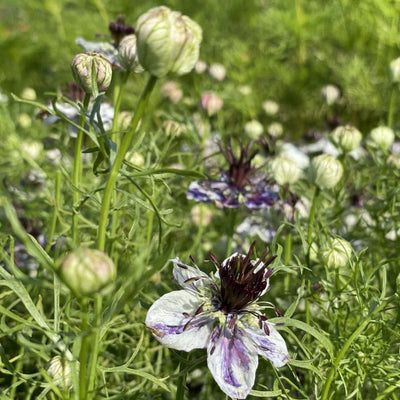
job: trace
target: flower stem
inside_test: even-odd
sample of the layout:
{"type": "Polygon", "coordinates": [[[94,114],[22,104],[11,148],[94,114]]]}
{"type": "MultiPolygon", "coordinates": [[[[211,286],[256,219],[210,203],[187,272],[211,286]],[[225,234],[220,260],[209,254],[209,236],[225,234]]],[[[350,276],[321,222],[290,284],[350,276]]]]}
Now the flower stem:
{"type": "Polygon", "coordinates": [[[316,214],[317,204],[319,199],[320,189],[316,186],[315,190],[312,204],[310,212],[308,228],[307,243],[309,247],[308,248],[308,255],[307,253],[308,265],[309,263],[309,259],[310,247],[311,247],[314,228],[316,214]]]}
{"type": "Polygon", "coordinates": [[[55,189],[54,206],[51,223],[49,232],[48,237],[48,241],[45,249],[46,253],[49,253],[51,249],[55,232],[57,225],[57,213],[59,208],[61,193],[61,171],[56,171],[55,189]]]}
{"type": "Polygon", "coordinates": [[[90,338],[88,334],[88,301],[85,297],[81,302],[81,331],[82,339],[80,352],[79,357],[80,366],[79,373],[79,400],[87,400],[87,385],[86,387],[87,379],[87,361],[89,350],[90,342],[90,338]]]}
{"type": "Polygon", "coordinates": [[[105,245],[107,224],[112,194],[114,190],[118,173],[128,150],[137,127],[148,101],[150,95],[155,85],[157,78],[151,75],[141,95],[136,109],[130,130],[124,137],[119,148],[106,185],[102,202],[100,213],[100,218],[97,239],[97,248],[104,251],[105,245]]]}
{"type": "Polygon", "coordinates": [[[83,137],[83,130],[85,122],[86,117],[86,113],[89,103],[90,98],[90,94],[86,92],[83,104],[83,109],[80,118],[79,128],[77,133],[77,137],[75,147],[75,152],[72,183],[73,183],[73,199],[72,222],[72,242],[74,247],[77,247],[78,243],[78,214],[75,209],[80,197],[79,191],[79,187],[82,175],[82,156],[81,156],[83,137]]]}
{"type": "MultiPolygon", "coordinates": [[[[286,236],[285,241],[284,256],[284,260],[285,266],[288,266],[290,262],[291,257],[292,237],[292,233],[290,228],[289,226],[286,236]]],[[[286,294],[289,290],[290,277],[289,274],[286,274],[284,280],[284,291],[286,294]]]]}
{"type": "Polygon", "coordinates": [[[398,89],[396,85],[392,84],[391,89],[390,99],[389,103],[389,107],[387,123],[388,127],[392,128],[393,126],[393,118],[395,106],[396,92],[397,88],[398,89]]]}
{"type": "Polygon", "coordinates": [[[89,399],[94,398],[95,392],[94,392],[96,381],[97,363],[100,345],[100,337],[102,314],[102,297],[99,293],[96,297],[95,309],[96,319],[95,331],[92,340],[93,347],[92,348],[90,361],[89,366],[89,380],[88,387],[89,399]]]}

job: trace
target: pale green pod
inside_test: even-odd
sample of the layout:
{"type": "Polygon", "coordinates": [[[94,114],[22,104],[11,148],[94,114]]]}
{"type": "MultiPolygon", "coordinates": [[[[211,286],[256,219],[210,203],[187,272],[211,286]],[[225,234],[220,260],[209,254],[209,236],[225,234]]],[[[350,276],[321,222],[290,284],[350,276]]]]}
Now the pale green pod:
{"type": "Polygon", "coordinates": [[[340,161],[333,156],[328,154],[323,154],[316,157],[312,160],[311,171],[311,178],[314,183],[321,189],[330,189],[336,186],[340,180],[343,174],[343,167],[340,161]]]}

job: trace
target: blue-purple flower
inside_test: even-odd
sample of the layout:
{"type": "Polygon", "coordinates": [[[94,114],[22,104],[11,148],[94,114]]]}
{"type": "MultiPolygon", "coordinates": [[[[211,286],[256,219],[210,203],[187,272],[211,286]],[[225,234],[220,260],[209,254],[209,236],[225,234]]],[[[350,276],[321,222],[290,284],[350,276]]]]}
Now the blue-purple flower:
{"type": "MultiPolygon", "coordinates": [[[[284,339],[261,312],[262,307],[255,302],[269,289],[269,279],[273,270],[268,268],[275,257],[267,259],[268,250],[259,258],[252,260],[254,242],[246,255],[235,253],[220,264],[214,255],[209,256],[217,269],[216,273],[209,276],[201,271],[194,263],[194,267],[184,264],[178,259],[171,260],[174,264],[173,272],[174,280],[184,289],[165,294],[150,307],[146,319],[146,325],[157,339],[165,346],[178,350],[188,351],[201,348],[207,348],[207,364],[215,380],[223,392],[233,398],[242,399],[246,398],[254,384],[259,355],[267,357],[275,367],[281,367],[289,361],[289,356],[284,339]]],[[[268,303],[264,308],[273,306],[268,303]]]]}
{"type": "Polygon", "coordinates": [[[229,164],[229,170],[221,172],[221,178],[217,180],[203,180],[195,181],[191,183],[187,192],[187,198],[206,203],[215,202],[218,208],[236,208],[244,204],[247,208],[254,209],[258,209],[268,207],[275,203],[279,198],[278,192],[279,188],[266,179],[265,175],[259,172],[259,168],[252,166],[252,161],[258,151],[250,152],[251,142],[246,147],[241,146],[239,157],[236,156],[231,145],[225,148],[220,146],[221,151],[225,157],[229,164]]]}

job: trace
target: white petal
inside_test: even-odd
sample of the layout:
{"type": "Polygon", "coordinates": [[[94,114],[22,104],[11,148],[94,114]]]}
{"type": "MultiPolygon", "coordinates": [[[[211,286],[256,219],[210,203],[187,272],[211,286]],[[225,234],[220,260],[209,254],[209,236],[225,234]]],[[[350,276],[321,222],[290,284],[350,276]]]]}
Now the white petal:
{"type": "Polygon", "coordinates": [[[274,327],[271,323],[266,323],[268,327],[269,332],[268,336],[264,330],[256,327],[246,327],[245,332],[253,341],[255,343],[258,354],[267,358],[268,358],[275,367],[281,367],[285,365],[290,359],[286,344],[283,338],[274,327]]]}
{"type": "Polygon", "coordinates": [[[198,310],[202,303],[202,301],[187,291],[182,290],[170,292],[164,295],[153,304],[148,311],[146,318],[145,324],[152,332],[155,337],[165,346],[178,350],[188,351],[199,348],[205,348],[212,329],[213,320],[207,317],[193,317],[194,313],[198,310]]]}
{"type": "Polygon", "coordinates": [[[200,269],[189,266],[183,263],[177,258],[170,260],[174,263],[173,274],[174,279],[179,285],[185,289],[188,288],[192,288],[202,286],[210,282],[209,276],[200,270],[200,269]]]}
{"type": "Polygon", "coordinates": [[[231,330],[226,327],[217,326],[212,333],[210,339],[207,351],[208,353],[208,366],[215,380],[223,392],[229,396],[236,399],[243,399],[247,397],[254,384],[256,371],[258,364],[258,356],[255,348],[251,341],[243,335],[241,329],[231,330]]]}

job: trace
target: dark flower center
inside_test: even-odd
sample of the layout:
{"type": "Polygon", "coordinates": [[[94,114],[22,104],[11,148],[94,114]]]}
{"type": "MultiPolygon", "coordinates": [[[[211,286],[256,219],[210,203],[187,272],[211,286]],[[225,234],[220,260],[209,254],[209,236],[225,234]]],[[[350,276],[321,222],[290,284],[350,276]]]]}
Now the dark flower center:
{"type": "Polygon", "coordinates": [[[238,188],[242,188],[249,183],[249,179],[254,173],[257,169],[251,166],[251,163],[258,151],[250,152],[252,142],[248,143],[247,146],[240,145],[240,150],[239,157],[237,157],[233,149],[232,141],[228,146],[224,147],[220,146],[220,150],[225,157],[229,164],[228,177],[232,183],[234,183],[238,188]]]}
{"type": "Polygon", "coordinates": [[[246,256],[238,254],[230,258],[228,262],[219,263],[214,255],[210,255],[211,259],[217,267],[219,271],[220,281],[220,292],[218,293],[219,309],[227,313],[236,313],[244,310],[246,306],[252,303],[259,298],[268,285],[268,280],[274,270],[268,268],[275,258],[274,256],[266,260],[268,253],[268,248],[257,261],[251,260],[255,242],[253,242],[246,256]]]}
{"type": "Polygon", "coordinates": [[[117,48],[119,44],[123,37],[131,34],[135,33],[135,31],[133,27],[129,25],[125,24],[125,15],[121,15],[117,17],[117,21],[115,22],[110,22],[109,26],[109,30],[114,40],[114,44],[117,48]]]}

